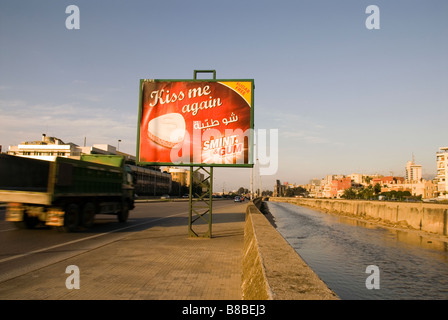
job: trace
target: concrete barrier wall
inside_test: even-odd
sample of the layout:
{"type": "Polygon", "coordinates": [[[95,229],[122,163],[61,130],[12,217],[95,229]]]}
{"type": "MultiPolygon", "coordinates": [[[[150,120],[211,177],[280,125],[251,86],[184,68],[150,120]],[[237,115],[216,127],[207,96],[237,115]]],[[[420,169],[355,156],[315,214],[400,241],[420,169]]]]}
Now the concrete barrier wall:
{"type": "Polygon", "coordinates": [[[252,214],[256,214],[257,209],[253,204],[249,204],[247,208],[244,235],[243,267],[242,278],[242,298],[245,300],[272,300],[272,292],[267,281],[262,255],[260,251],[256,234],[252,220],[252,214]]]}
{"type": "Polygon", "coordinates": [[[316,275],[282,236],[278,232],[258,209],[254,203],[250,203],[247,208],[246,216],[242,282],[242,295],[244,300],[263,300],[267,299],[280,300],[334,300],[338,299],[337,295],[327,287],[325,283],[316,275]]]}
{"type": "Polygon", "coordinates": [[[447,223],[448,217],[448,205],[425,203],[406,203],[402,202],[370,201],[333,199],[286,198],[275,198],[271,197],[269,201],[289,202],[294,204],[308,207],[327,212],[339,213],[364,217],[369,217],[375,219],[379,219],[387,223],[398,224],[410,227],[414,229],[446,236],[448,235],[448,227],[447,223]]]}

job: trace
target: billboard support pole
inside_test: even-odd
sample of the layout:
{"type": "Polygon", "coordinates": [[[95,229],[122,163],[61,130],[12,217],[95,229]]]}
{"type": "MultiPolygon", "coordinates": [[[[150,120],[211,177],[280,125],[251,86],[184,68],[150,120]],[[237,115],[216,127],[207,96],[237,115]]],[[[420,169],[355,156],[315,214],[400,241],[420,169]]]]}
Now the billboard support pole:
{"type": "Polygon", "coordinates": [[[200,167],[195,170],[190,166],[190,175],[189,180],[190,184],[189,201],[189,214],[188,233],[190,237],[201,237],[212,238],[212,204],[213,182],[213,167],[209,167],[209,171],[204,167],[200,167]],[[205,172],[204,179],[200,178],[201,170],[205,172]],[[196,224],[196,228],[193,227],[196,221],[202,222],[202,225],[196,224]],[[196,193],[194,189],[202,190],[200,194],[196,193]]]}
{"type": "MultiPolygon", "coordinates": [[[[212,238],[212,212],[213,204],[212,206],[213,183],[213,166],[209,167],[209,172],[205,167],[200,167],[194,171],[192,166],[190,169],[189,215],[188,233],[190,237],[203,237],[212,238]],[[196,224],[196,230],[194,230],[193,226],[196,221],[205,222],[208,226],[207,230],[204,231],[202,226],[202,233],[197,230],[201,228],[196,224]],[[205,173],[204,179],[200,179],[196,185],[195,181],[195,176],[200,176],[200,172],[202,169],[205,173]],[[201,190],[201,195],[195,194],[193,188],[197,188],[201,190]],[[193,197],[197,195],[198,198],[193,197]],[[200,210],[206,210],[201,212],[200,210]]],[[[197,73],[213,73],[213,80],[216,80],[216,70],[194,70],[194,80],[197,80],[197,73]]]]}

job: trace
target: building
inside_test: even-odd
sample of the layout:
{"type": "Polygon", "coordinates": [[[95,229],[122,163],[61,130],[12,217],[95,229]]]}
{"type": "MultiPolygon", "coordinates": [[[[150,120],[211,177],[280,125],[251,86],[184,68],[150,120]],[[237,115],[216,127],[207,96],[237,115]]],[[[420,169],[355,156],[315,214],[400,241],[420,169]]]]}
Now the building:
{"type": "Polygon", "coordinates": [[[312,178],[307,186],[308,196],[311,197],[316,198],[321,197],[321,186],[322,180],[320,179],[314,178],[313,180],[312,178]]]}
{"type": "MultiPolygon", "coordinates": [[[[190,185],[190,168],[186,169],[186,168],[165,167],[161,169],[163,171],[171,174],[172,178],[173,181],[178,182],[181,187],[186,186],[184,187],[189,187],[190,185]]],[[[204,180],[204,174],[201,173],[197,171],[195,172],[194,173],[194,182],[200,182],[204,180]]]]}
{"type": "Polygon", "coordinates": [[[429,180],[425,181],[425,185],[424,192],[422,196],[422,198],[427,199],[432,199],[437,197],[437,180],[435,179],[433,180],[429,180]]]}
{"type": "Polygon", "coordinates": [[[448,147],[440,147],[438,152],[437,153],[437,178],[436,176],[437,184],[437,193],[439,198],[443,198],[447,199],[448,197],[448,147]]]}
{"type": "Polygon", "coordinates": [[[81,149],[76,144],[70,143],[65,143],[60,139],[53,137],[48,137],[43,133],[41,140],[33,141],[22,142],[16,146],[9,146],[7,154],[40,159],[53,161],[55,157],[79,157],[81,154],[81,149]]]}
{"type": "Polygon", "coordinates": [[[378,184],[381,186],[383,182],[381,181],[383,181],[382,178],[374,178],[370,180],[370,185],[373,185],[374,186],[378,184]]]}
{"type": "Polygon", "coordinates": [[[363,174],[352,173],[350,176],[351,179],[353,183],[357,185],[361,185],[364,181],[363,176],[363,174]]]}
{"type": "Polygon", "coordinates": [[[184,169],[180,168],[166,167],[167,168],[162,168],[163,171],[168,173],[172,176],[172,180],[178,183],[181,187],[185,186],[189,186],[189,170],[184,169]]]}
{"type": "Polygon", "coordinates": [[[321,185],[321,194],[320,192],[321,197],[326,198],[331,198],[332,196],[332,192],[331,194],[332,189],[331,180],[330,182],[326,182],[322,184],[321,185]]]}
{"type": "Polygon", "coordinates": [[[391,176],[388,176],[381,178],[381,186],[387,186],[391,185],[402,184],[405,182],[405,178],[401,177],[391,176]]]}
{"type": "Polygon", "coordinates": [[[79,159],[82,154],[93,154],[120,155],[124,156],[127,160],[135,161],[135,156],[120,152],[116,150],[116,147],[106,144],[95,144],[92,146],[87,146],[81,147],[73,143],[65,143],[59,138],[46,136],[46,134],[42,134],[41,140],[23,142],[15,146],[9,146],[7,154],[26,157],[35,158],[43,160],[53,161],[57,157],[63,157],[79,159]]]}
{"type": "Polygon", "coordinates": [[[149,168],[133,165],[128,165],[131,170],[131,175],[133,176],[134,186],[134,190],[137,195],[140,196],[144,195],[149,196],[156,196],[171,193],[172,189],[172,177],[170,174],[149,168]]]}
{"type": "Polygon", "coordinates": [[[352,185],[352,181],[351,176],[350,176],[335,180],[332,180],[330,185],[331,189],[330,193],[330,197],[335,198],[340,198],[344,191],[344,190],[349,189],[352,185]]]}
{"type": "Polygon", "coordinates": [[[422,180],[422,166],[420,165],[416,165],[414,161],[415,160],[411,161],[408,161],[406,165],[406,172],[405,179],[407,183],[416,183],[422,180]]]}
{"type": "Polygon", "coordinates": [[[402,177],[395,177],[390,176],[380,179],[382,180],[381,187],[381,192],[400,191],[409,191],[412,196],[420,196],[424,199],[433,199],[436,195],[436,184],[431,180],[419,179],[421,180],[409,183],[402,177]]]}
{"type": "Polygon", "coordinates": [[[276,180],[276,186],[275,184],[274,189],[273,196],[276,197],[281,197],[285,196],[286,192],[286,186],[283,184],[281,184],[280,180],[276,180]]]}
{"type": "Polygon", "coordinates": [[[421,196],[423,200],[424,199],[430,199],[435,198],[435,189],[436,191],[435,185],[432,180],[428,180],[422,179],[422,180],[416,183],[409,184],[405,184],[405,188],[409,190],[413,196],[421,196]]]}

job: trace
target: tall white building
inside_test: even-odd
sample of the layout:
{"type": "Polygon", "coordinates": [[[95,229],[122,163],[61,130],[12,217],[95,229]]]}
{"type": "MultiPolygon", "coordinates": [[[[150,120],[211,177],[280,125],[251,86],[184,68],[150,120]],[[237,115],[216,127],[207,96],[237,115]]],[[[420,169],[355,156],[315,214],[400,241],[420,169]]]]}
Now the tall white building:
{"type": "Polygon", "coordinates": [[[448,198],[448,180],[447,182],[448,176],[448,147],[440,147],[438,152],[437,153],[437,185],[438,193],[440,198],[448,198]]]}
{"type": "Polygon", "coordinates": [[[405,179],[407,183],[417,183],[421,181],[422,177],[422,166],[420,165],[416,165],[414,161],[408,161],[406,165],[406,174],[405,179]]]}

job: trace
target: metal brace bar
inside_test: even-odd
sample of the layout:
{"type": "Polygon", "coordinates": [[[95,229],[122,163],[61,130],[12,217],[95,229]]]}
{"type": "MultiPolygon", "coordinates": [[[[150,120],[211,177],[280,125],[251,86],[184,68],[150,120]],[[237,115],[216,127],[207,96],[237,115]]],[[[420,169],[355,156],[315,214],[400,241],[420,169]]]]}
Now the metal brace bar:
{"type": "Polygon", "coordinates": [[[216,70],[194,70],[194,80],[197,80],[197,73],[213,73],[213,80],[216,80],[216,70]]]}
{"type": "Polygon", "coordinates": [[[193,171],[193,167],[190,167],[190,183],[189,206],[189,215],[188,232],[190,237],[205,237],[212,238],[212,195],[213,173],[213,168],[212,166],[208,172],[203,166],[193,171]],[[209,176],[204,179],[198,183],[201,188],[201,194],[197,194],[198,198],[193,198],[193,188],[196,182],[195,177],[196,173],[200,172],[201,169],[209,176]],[[194,223],[198,220],[201,222],[205,222],[208,226],[207,230],[200,235],[200,231],[194,230],[194,223]],[[204,211],[199,211],[200,209],[207,209],[204,211]],[[205,204],[205,206],[200,206],[201,204],[205,204]],[[193,218],[193,212],[195,215],[193,218]]]}

